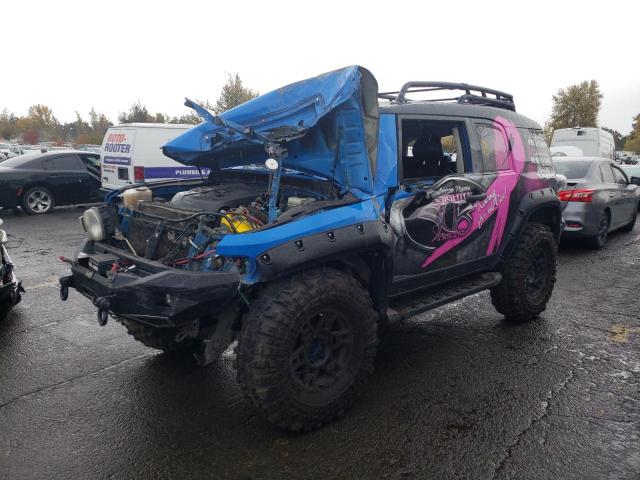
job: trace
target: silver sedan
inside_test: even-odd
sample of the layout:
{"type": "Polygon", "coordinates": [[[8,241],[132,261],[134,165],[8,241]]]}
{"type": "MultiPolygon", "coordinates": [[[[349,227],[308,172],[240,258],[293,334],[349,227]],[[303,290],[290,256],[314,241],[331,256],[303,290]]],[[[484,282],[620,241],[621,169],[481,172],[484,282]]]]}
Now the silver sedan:
{"type": "Polygon", "coordinates": [[[618,229],[632,231],[636,220],[640,198],[640,178],[635,176],[629,177],[619,166],[609,159],[594,157],[569,157],[561,159],[556,157],[553,161],[556,172],[567,177],[566,187],[558,194],[563,205],[563,217],[565,224],[564,237],[584,238],[596,248],[604,246],[609,232],[618,229]]]}

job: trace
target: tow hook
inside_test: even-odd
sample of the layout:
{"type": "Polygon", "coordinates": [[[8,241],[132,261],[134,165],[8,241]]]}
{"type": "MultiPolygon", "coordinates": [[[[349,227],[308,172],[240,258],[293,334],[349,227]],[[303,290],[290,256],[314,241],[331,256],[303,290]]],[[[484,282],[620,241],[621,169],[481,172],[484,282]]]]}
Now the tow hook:
{"type": "Polygon", "coordinates": [[[69,292],[69,287],[72,285],[73,281],[73,277],[71,276],[65,276],[67,277],[62,277],[59,279],[60,285],[60,299],[65,302],[68,298],[69,292]]]}
{"type": "Polygon", "coordinates": [[[96,299],[95,304],[98,309],[97,314],[97,318],[99,326],[105,326],[108,321],[108,314],[110,304],[108,299],[103,297],[96,299]]]}

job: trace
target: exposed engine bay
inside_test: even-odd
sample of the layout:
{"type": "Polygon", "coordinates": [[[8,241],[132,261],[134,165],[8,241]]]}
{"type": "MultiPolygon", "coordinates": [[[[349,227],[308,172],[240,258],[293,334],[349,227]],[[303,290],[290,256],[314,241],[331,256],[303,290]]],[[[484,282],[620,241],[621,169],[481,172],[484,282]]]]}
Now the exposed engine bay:
{"type": "MultiPolygon", "coordinates": [[[[245,267],[242,259],[229,259],[217,255],[216,246],[225,235],[242,234],[270,227],[314,211],[351,201],[350,194],[339,195],[327,182],[303,178],[284,178],[280,185],[274,221],[269,221],[270,176],[262,173],[218,172],[217,176],[198,186],[187,190],[168,193],[152,185],[124,191],[116,208],[109,205],[89,209],[82,217],[84,227],[92,238],[112,245],[138,257],[156,261],[172,267],[195,271],[239,270],[242,274],[245,267]],[[136,194],[146,199],[141,201],[136,196],[132,202],[128,194],[136,194]]],[[[111,255],[106,255],[100,265],[94,265],[93,269],[105,274],[123,272],[135,267],[129,262],[111,255]]]]}

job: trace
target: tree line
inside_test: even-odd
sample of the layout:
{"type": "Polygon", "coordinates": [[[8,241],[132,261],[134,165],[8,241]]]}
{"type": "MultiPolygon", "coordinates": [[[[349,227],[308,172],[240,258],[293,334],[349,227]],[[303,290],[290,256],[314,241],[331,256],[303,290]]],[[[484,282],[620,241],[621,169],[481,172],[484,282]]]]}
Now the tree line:
{"type": "MultiPolygon", "coordinates": [[[[108,117],[92,108],[86,121],[77,111],[75,121],[63,123],[59,121],[49,106],[37,104],[30,107],[26,116],[16,116],[5,108],[0,114],[0,139],[17,140],[27,144],[37,144],[41,142],[52,142],[56,144],[101,144],[106,130],[114,124],[108,117]]],[[[258,92],[244,86],[238,74],[228,74],[227,81],[223,87],[217,100],[212,104],[207,100],[197,102],[216,113],[221,113],[258,96],[258,92]]],[[[197,124],[202,120],[194,113],[172,117],[161,112],[153,113],[139,101],[135,101],[128,110],[119,114],[118,123],[170,123],[197,124]]]]}
{"type": "MultiPolygon", "coordinates": [[[[25,117],[16,117],[5,109],[0,114],[0,138],[8,139],[18,139],[25,143],[36,144],[42,141],[50,141],[61,144],[65,143],[84,144],[101,144],[105,131],[114,124],[103,114],[91,109],[88,120],[83,119],[77,111],[74,122],[60,123],[50,108],[44,105],[32,105],[25,117]]],[[[550,119],[544,125],[545,136],[550,143],[553,130],[577,126],[584,127],[599,127],[598,119],[603,96],[596,79],[559,89],[552,97],[552,111],[550,119]]],[[[229,74],[217,100],[212,104],[207,100],[197,102],[218,114],[228,110],[257,96],[258,92],[244,86],[239,74],[229,74]]],[[[138,100],[125,112],[121,112],[118,116],[119,123],[169,123],[196,124],[200,122],[200,118],[194,113],[174,117],[158,112],[153,114],[138,100]]],[[[640,153],[640,113],[632,118],[632,131],[626,136],[617,131],[603,126],[614,137],[616,150],[626,150],[640,153]]]]}
{"type": "MultiPolygon", "coordinates": [[[[544,132],[548,143],[550,143],[553,131],[561,128],[582,127],[600,127],[598,120],[603,96],[595,79],[559,89],[556,94],[551,97],[553,103],[551,116],[544,126],[544,132]]],[[[601,127],[613,135],[616,150],[634,151],[640,154],[640,113],[632,118],[632,129],[629,135],[624,135],[613,129],[603,126],[601,127]]]]}

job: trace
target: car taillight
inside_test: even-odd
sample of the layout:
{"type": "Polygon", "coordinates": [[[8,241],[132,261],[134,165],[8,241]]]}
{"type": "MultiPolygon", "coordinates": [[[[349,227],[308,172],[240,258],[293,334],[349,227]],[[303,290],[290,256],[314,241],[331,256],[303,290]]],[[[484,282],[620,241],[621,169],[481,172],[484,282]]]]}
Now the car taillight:
{"type": "Polygon", "coordinates": [[[592,198],[595,191],[592,189],[575,189],[571,190],[564,190],[559,193],[559,199],[562,201],[585,202],[592,202],[592,198]]]}
{"type": "Polygon", "coordinates": [[[144,182],[145,178],[144,173],[144,167],[140,166],[134,166],[134,182],[138,183],[140,182],[144,182]]]}

